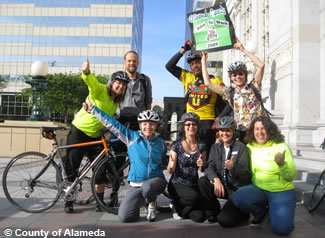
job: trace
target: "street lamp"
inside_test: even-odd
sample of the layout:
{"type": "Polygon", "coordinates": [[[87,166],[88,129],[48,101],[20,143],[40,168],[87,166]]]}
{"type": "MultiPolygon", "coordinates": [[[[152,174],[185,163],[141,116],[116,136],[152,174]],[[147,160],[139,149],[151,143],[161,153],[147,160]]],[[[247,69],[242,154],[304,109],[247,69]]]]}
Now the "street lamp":
{"type": "Polygon", "coordinates": [[[48,68],[47,64],[41,61],[37,61],[32,64],[31,69],[31,80],[27,80],[25,81],[26,83],[31,85],[32,91],[32,110],[31,114],[29,118],[26,119],[29,121],[44,121],[44,117],[42,109],[43,109],[43,91],[48,87],[49,83],[50,82],[46,80],[46,77],[48,72],[48,68]]]}

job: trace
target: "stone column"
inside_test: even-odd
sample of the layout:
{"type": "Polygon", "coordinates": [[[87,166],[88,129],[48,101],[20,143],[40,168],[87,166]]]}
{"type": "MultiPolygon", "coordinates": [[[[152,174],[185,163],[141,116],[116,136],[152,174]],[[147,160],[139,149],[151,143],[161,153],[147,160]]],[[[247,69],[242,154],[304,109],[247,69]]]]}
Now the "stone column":
{"type": "Polygon", "coordinates": [[[313,137],[313,143],[315,147],[319,147],[320,144],[323,140],[325,136],[325,66],[324,68],[325,62],[325,1],[320,1],[319,16],[320,14],[320,61],[319,65],[320,71],[320,85],[319,92],[320,90],[320,95],[319,99],[320,103],[319,107],[320,113],[319,121],[315,123],[320,127],[314,132],[313,137]]]}
{"type": "Polygon", "coordinates": [[[319,1],[307,1],[300,0],[296,1],[291,1],[291,8],[285,9],[291,9],[292,17],[292,51],[291,74],[286,83],[289,87],[283,91],[289,91],[282,102],[289,105],[284,113],[284,123],[282,128],[286,133],[286,138],[288,143],[293,146],[299,146],[308,147],[312,146],[313,131],[317,128],[316,123],[319,117],[319,99],[320,89],[319,79],[320,75],[319,73],[320,69],[319,64],[320,60],[319,53],[319,1]]]}

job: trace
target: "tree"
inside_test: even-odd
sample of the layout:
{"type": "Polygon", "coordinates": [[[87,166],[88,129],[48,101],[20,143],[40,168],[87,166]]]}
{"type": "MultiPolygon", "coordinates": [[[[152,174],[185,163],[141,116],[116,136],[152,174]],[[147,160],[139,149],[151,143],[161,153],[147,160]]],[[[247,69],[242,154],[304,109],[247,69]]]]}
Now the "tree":
{"type": "Polygon", "coordinates": [[[6,87],[9,79],[9,75],[0,75],[0,89],[2,89],[6,87]]]}
{"type": "MultiPolygon", "coordinates": [[[[66,74],[61,73],[57,74],[48,74],[46,79],[50,82],[50,86],[44,91],[44,108],[48,109],[53,113],[59,113],[64,116],[65,123],[69,122],[68,121],[69,115],[72,115],[81,108],[82,104],[85,100],[89,93],[87,86],[81,78],[81,74],[66,74]]],[[[102,83],[107,84],[107,77],[99,75],[95,77],[102,83]]],[[[22,94],[26,96],[27,95],[31,97],[31,88],[27,88],[22,90],[22,94]]]]}

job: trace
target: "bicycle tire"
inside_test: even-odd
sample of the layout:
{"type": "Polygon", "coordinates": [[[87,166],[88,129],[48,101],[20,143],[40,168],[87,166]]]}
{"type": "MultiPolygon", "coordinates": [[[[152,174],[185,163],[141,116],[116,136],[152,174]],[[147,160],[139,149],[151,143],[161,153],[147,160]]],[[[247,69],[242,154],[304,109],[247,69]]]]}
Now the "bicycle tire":
{"type": "Polygon", "coordinates": [[[325,170],[323,170],[323,171],[318,179],[318,180],[314,187],[311,198],[309,202],[308,207],[309,212],[312,212],[316,210],[320,205],[324,199],[325,197],[325,170]]]}
{"type": "MultiPolygon", "coordinates": [[[[95,198],[93,197],[91,185],[91,180],[93,175],[93,171],[91,169],[87,174],[77,186],[77,191],[78,191],[76,199],[74,202],[75,204],[80,205],[85,205],[89,204],[95,200],[95,198]]],[[[89,165],[90,163],[88,157],[84,157],[79,168],[79,177],[83,171],[82,170],[86,164],[89,165]]]]}
{"type": "MultiPolygon", "coordinates": [[[[98,204],[103,211],[117,215],[119,206],[122,200],[126,194],[129,188],[129,185],[127,181],[127,175],[129,168],[129,163],[124,169],[124,174],[125,175],[121,176],[122,181],[120,181],[114,176],[108,163],[107,159],[103,159],[96,167],[93,174],[92,181],[92,187],[93,195],[97,204],[98,204]],[[103,201],[99,198],[96,192],[96,178],[97,178],[104,173],[105,175],[105,189],[104,194],[103,201]],[[115,196],[116,193],[112,193],[114,185],[115,185],[119,184],[119,187],[117,193],[117,196],[115,196]]],[[[125,162],[125,164],[129,162],[125,162]]],[[[118,160],[118,155],[117,158],[118,160]]]]}
{"type": "Polygon", "coordinates": [[[16,156],[9,162],[4,171],[3,176],[3,181],[2,181],[4,192],[9,202],[18,209],[30,213],[37,213],[42,212],[52,207],[58,200],[60,198],[59,185],[62,181],[62,179],[58,165],[53,161],[48,164],[49,161],[45,159],[47,155],[37,152],[26,152],[16,156]],[[48,167],[35,182],[35,184],[31,186],[31,182],[47,165],[48,167]]]}

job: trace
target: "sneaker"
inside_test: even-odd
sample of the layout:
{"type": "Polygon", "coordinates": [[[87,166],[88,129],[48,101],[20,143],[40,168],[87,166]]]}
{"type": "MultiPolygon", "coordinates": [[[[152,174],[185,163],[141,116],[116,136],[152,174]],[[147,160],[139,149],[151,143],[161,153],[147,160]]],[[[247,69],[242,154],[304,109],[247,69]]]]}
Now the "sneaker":
{"type": "Polygon", "coordinates": [[[156,204],[153,206],[149,204],[148,206],[147,219],[149,222],[153,222],[156,218],[157,211],[156,204]]]}
{"type": "Polygon", "coordinates": [[[217,216],[213,215],[212,215],[208,217],[207,220],[209,223],[214,223],[218,222],[218,220],[217,216]]]}
{"type": "Polygon", "coordinates": [[[178,214],[173,203],[171,202],[169,205],[172,211],[172,215],[174,219],[178,220],[182,220],[183,218],[180,216],[178,214]]]}
{"type": "Polygon", "coordinates": [[[251,222],[250,225],[254,227],[259,226],[260,226],[268,212],[268,208],[266,208],[266,210],[264,212],[259,218],[255,217],[254,218],[251,222]]]}
{"type": "Polygon", "coordinates": [[[71,201],[66,201],[65,204],[64,209],[67,214],[73,213],[74,209],[73,208],[73,202],[71,201]]]}

